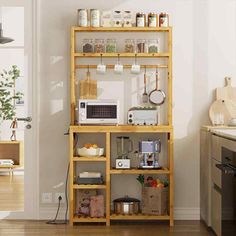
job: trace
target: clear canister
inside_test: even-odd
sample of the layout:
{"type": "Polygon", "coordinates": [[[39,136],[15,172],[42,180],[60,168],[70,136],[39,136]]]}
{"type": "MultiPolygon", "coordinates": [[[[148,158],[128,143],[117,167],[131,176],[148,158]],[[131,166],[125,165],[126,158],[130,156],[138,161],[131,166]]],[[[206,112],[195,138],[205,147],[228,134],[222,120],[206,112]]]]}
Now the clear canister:
{"type": "Polygon", "coordinates": [[[97,9],[91,9],[90,12],[90,26],[93,27],[100,27],[100,11],[97,9]]]}
{"type": "Polygon", "coordinates": [[[158,53],[159,51],[159,40],[157,39],[149,39],[148,42],[148,53],[158,53]]]}
{"type": "Polygon", "coordinates": [[[107,39],[106,42],[106,53],[115,53],[116,51],[116,39],[107,39]]]}
{"type": "Polygon", "coordinates": [[[125,42],[125,53],[134,53],[135,51],[135,40],[133,39],[126,39],[125,42]]]}
{"type": "Polygon", "coordinates": [[[82,46],[83,53],[93,53],[93,40],[91,39],[83,39],[82,46]]]}
{"type": "Polygon", "coordinates": [[[137,53],[145,53],[146,51],[146,40],[144,39],[138,39],[137,42],[136,49],[137,53]]]}
{"type": "Polygon", "coordinates": [[[105,40],[103,39],[95,39],[94,48],[94,53],[104,53],[105,51],[105,40]]]}
{"type": "Polygon", "coordinates": [[[148,14],[148,27],[157,27],[157,20],[158,22],[157,18],[157,14],[156,13],[152,13],[152,12],[148,14]]]}
{"type": "Polygon", "coordinates": [[[78,9],[78,26],[81,27],[87,27],[88,25],[88,14],[87,9],[78,9]]]}

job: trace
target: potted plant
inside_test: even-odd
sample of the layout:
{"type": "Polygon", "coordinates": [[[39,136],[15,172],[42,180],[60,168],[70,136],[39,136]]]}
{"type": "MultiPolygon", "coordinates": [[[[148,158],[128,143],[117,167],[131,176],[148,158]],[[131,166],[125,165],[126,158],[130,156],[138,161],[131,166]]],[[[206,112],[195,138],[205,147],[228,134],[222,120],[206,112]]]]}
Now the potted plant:
{"type": "Polygon", "coordinates": [[[16,109],[14,101],[23,97],[23,93],[19,92],[15,92],[15,82],[20,76],[20,72],[19,68],[15,65],[13,65],[9,71],[3,70],[0,74],[0,135],[1,133],[1,126],[4,120],[13,120],[16,114],[16,109]]]}

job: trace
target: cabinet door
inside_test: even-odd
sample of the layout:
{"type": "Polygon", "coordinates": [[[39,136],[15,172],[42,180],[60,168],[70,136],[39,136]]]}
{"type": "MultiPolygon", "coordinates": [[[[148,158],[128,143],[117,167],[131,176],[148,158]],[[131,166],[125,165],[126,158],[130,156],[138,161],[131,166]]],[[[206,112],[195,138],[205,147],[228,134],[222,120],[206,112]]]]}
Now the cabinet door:
{"type": "Polygon", "coordinates": [[[217,236],[221,236],[221,195],[219,191],[220,191],[218,186],[214,185],[212,188],[212,228],[216,234],[217,236]]]}

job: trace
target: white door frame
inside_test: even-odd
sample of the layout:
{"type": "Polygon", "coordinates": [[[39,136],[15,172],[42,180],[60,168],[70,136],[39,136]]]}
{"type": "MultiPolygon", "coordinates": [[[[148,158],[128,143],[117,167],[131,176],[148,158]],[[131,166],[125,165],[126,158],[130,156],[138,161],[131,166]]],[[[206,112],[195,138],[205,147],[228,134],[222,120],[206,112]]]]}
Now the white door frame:
{"type": "Polygon", "coordinates": [[[28,57],[27,64],[28,71],[26,71],[28,79],[29,93],[29,97],[31,100],[29,104],[29,112],[31,109],[29,116],[32,116],[32,130],[26,130],[25,141],[26,145],[25,145],[24,178],[24,212],[0,212],[0,219],[39,219],[39,150],[38,152],[39,144],[39,121],[38,117],[39,111],[38,76],[38,29],[39,31],[38,22],[38,0],[21,0],[23,1],[15,0],[1,0],[1,6],[23,6],[25,10],[25,50],[28,57]]]}

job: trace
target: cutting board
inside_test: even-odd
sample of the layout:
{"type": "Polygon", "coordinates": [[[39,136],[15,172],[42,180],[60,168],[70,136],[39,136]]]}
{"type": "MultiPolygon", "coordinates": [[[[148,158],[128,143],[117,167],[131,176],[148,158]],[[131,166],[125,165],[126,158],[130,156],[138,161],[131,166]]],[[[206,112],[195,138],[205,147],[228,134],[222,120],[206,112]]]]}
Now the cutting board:
{"type": "Polygon", "coordinates": [[[225,80],[226,86],[222,88],[217,88],[216,91],[216,99],[219,100],[232,100],[235,104],[236,106],[236,88],[234,87],[232,87],[231,82],[231,78],[229,77],[225,77],[225,80]]]}
{"type": "Polygon", "coordinates": [[[97,81],[90,78],[90,73],[88,70],[87,74],[86,79],[82,80],[79,81],[79,98],[82,99],[97,99],[97,81]]]}
{"type": "Polygon", "coordinates": [[[218,99],[212,104],[209,110],[209,116],[212,123],[212,124],[216,124],[216,122],[218,114],[222,114],[223,115],[224,123],[225,124],[227,125],[232,118],[236,118],[236,107],[235,103],[231,100],[226,100],[218,99]]]}

